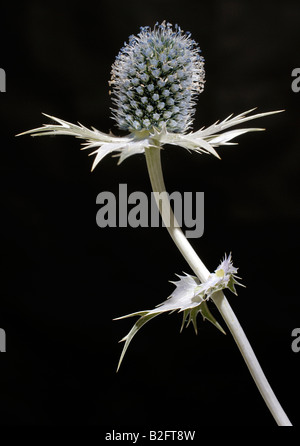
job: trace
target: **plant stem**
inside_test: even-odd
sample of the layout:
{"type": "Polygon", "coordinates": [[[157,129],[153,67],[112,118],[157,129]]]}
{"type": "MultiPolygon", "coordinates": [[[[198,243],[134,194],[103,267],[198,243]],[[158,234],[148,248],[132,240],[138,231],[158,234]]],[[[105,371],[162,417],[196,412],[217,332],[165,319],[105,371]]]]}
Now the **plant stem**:
{"type": "MultiPolygon", "coordinates": [[[[171,209],[169,200],[164,184],[159,147],[150,147],[145,149],[146,160],[150,179],[155,198],[163,220],[173,240],[189,265],[202,283],[207,280],[210,273],[196,253],[184,235],[171,209]]],[[[292,426],[292,425],[276,397],[265,376],[250,344],[228,301],[222,292],[217,292],[211,298],[219,310],[235,341],[258,388],[263,398],[274,418],[279,426],[292,426]]]]}

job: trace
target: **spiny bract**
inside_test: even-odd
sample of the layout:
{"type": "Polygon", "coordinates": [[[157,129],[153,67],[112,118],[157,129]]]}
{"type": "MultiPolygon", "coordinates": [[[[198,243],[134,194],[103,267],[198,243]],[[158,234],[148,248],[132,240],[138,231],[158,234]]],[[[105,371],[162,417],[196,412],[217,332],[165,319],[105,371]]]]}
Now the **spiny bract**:
{"type": "Polygon", "coordinates": [[[153,30],[148,27],[141,27],[141,31],[137,36],[131,35],[128,42],[121,50],[112,67],[110,86],[112,86],[113,101],[116,107],[113,111],[113,115],[120,129],[132,131],[150,130],[154,128],[161,129],[165,126],[167,130],[177,133],[186,131],[191,125],[194,112],[195,96],[203,90],[204,84],[204,59],[200,55],[200,50],[196,43],[190,38],[190,33],[184,33],[177,24],[174,31],[171,24],[164,21],[161,25],[156,24],[153,30]]]}

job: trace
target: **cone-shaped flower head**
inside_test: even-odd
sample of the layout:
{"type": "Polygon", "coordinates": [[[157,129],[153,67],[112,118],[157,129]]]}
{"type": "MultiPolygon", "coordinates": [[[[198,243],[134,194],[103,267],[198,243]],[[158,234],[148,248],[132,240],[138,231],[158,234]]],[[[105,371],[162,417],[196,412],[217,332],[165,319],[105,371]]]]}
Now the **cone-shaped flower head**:
{"type": "Polygon", "coordinates": [[[142,27],[140,33],[136,36],[130,36],[129,41],[121,50],[112,67],[111,85],[115,107],[113,111],[115,119],[120,129],[132,131],[150,130],[154,128],[159,129],[166,127],[167,130],[177,133],[184,133],[191,125],[195,102],[195,96],[203,90],[204,82],[204,60],[200,55],[200,50],[191,38],[189,33],[183,33],[179,26],[172,27],[170,23],[163,22],[152,30],[148,27],[142,27]]]}
{"type": "Polygon", "coordinates": [[[261,128],[240,128],[233,130],[228,129],[251,120],[279,112],[277,111],[249,115],[254,109],[235,116],[231,115],[222,121],[196,131],[187,132],[192,123],[196,96],[204,89],[204,60],[200,55],[200,49],[190,37],[190,33],[184,33],[177,24],[173,29],[171,24],[164,21],[161,25],[157,24],[152,31],[149,27],[143,27],[137,36],[131,36],[117,57],[112,67],[111,85],[114,105],[113,116],[120,128],[129,132],[126,136],[116,136],[111,133],[107,134],[94,128],[90,129],[80,124],[78,125],[49,115],[45,115],[55,122],[22,133],[19,135],[29,134],[33,136],[46,135],[71,135],[84,140],[83,149],[94,149],[89,155],[96,155],[92,167],[92,171],[104,157],[116,151],[119,157],[119,163],[131,156],[144,153],[147,148],[161,149],[165,144],[179,146],[191,151],[219,156],[215,149],[222,145],[231,145],[236,137],[248,132],[262,130],[261,128]]]}

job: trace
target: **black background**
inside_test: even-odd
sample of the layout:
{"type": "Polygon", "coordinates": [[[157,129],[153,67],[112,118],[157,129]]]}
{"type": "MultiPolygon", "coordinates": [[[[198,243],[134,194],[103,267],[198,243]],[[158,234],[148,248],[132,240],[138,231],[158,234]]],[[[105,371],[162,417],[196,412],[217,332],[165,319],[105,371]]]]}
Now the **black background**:
{"type": "MultiPolygon", "coordinates": [[[[32,1],[2,6],[0,67],[6,70],[7,92],[0,94],[1,158],[1,300],[0,325],[7,333],[7,355],[1,355],[0,373],[1,391],[1,425],[95,425],[100,427],[140,426],[179,429],[190,426],[197,430],[207,426],[276,426],[258,391],[230,334],[224,336],[208,323],[200,321],[198,337],[190,326],[180,334],[181,315],[161,316],[145,326],[132,342],[119,373],[115,372],[122,346],[117,342],[130,330],[133,320],[111,321],[114,317],[155,306],[171,293],[174,273],[191,272],[164,228],[99,228],[96,224],[96,195],[103,190],[118,193],[118,185],[126,182],[129,191],[150,191],[144,156],[134,156],[117,167],[116,159],[109,156],[90,174],[92,158],[79,149],[79,141],[69,137],[15,138],[14,134],[48,123],[42,112],[120,135],[110,116],[111,101],[108,92],[111,64],[130,34],[136,34],[140,27],[164,20],[177,23],[199,43],[206,61],[206,86],[199,99],[194,129],[212,124],[216,120],[257,107],[260,112],[285,108],[285,113],[261,119],[254,124],[268,130],[240,137],[238,146],[219,148],[222,162],[213,157],[196,155],[175,147],[166,147],[162,154],[164,173],[168,191],[205,191],[205,231],[203,237],[190,241],[209,269],[215,269],[225,252],[230,253],[247,288],[239,290],[239,296],[227,295],[277,396],[294,424],[299,424],[299,388],[300,354],[293,353],[291,331],[300,325],[298,239],[299,227],[299,95],[291,90],[291,71],[300,65],[299,2],[288,0],[284,2],[223,0],[219,1],[161,1],[141,2],[128,0],[119,5],[114,2],[55,3],[32,1]]],[[[221,318],[211,304],[211,309],[221,323],[221,318]]]]}

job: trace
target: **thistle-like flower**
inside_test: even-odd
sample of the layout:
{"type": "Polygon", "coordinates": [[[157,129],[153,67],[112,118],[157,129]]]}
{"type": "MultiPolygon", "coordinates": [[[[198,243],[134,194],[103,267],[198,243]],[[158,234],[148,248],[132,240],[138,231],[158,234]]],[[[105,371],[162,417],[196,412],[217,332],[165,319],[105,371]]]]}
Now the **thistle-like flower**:
{"type": "Polygon", "coordinates": [[[204,89],[204,60],[197,45],[191,38],[189,33],[184,33],[177,25],[173,31],[171,23],[163,22],[152,30],[148,27],[143,27],[137,36],[131,36],[117,57],[112,67],[111,85],[114,105],[113,116],[120,129],[128,130],[129,134],[123,137],[114,136],[112,133],[106,134],[94,129],[90,130],[82,125],[76,125],[55,117],[45,115],[59,124],[49,124],[20,134],[30,134],[34,136],[54,134],[59,135],[71,135],[84,140],[83,149],[95,149],[90,155],[96,155],[91,170],[109,153],[116,152],[119,156],[119,163],[129,156],[142,153],[149,147],[161,148],[166,144],[177,145],[189,150],[211,154],[219,157],[215,149],[221,145],[235,144],[230,142],[233,138],[250,131],[264,130],[259,128],[248,128],[224,131],[232,127],[250,120],[279,112],[278,111],[249,115],[254,109],[233,117],[232,115],[220,122],[194,132],[189,132],[195,110],[196,95],[204,89]]]}
{"type": "MultiPolygon", "coordinates": [[[[145,153],[148,170],[153,190],[160,193],[165,191],[160,158],[160,149],[166,144],[177,145],[191,151],[207,153],[219,157],[215,149],[221,145],[233,144],[231,139],[250,131],[263,130],[259,128],[241,128],[233,130],[227,129],[250,120],[280,112],[276,111],[251,115],[252,109],[235,117],[231,115],[221,122],[217,122],[207,128],[202,128],[195,132],[188,132],[192,124],[196,95],[204,89],[204,60],[200,55],[200,51],[188,32],[184,34],[177,25],[173,31],[171,24],[164,22],[152,30],[148,27],[143,27],[137,36],[132,36],[119,54],[112,68],[111,86],[114,104],[113,115],[120,129],[129,131],[127,136],[121,137],[103,133],[95,129],[90,130],[82,125],[78,125],[47,115],[57,124],[50,124],[22,133],[34,135],[70,135],[85,140],[83,149],[95,149],[91,154],[96,155],[91,170],[109,153],[116,152],[119,156],[119,163],[131,155],[145,153]]],[[[237,270],[233,267],[230,256],[226,257],[214,273],[210,274],[185,237],[181,230],[173,225],[166,228],[182,254],[185,258],[197,277],[188,275],[179,276],[179,281],[175,283],[176,288],[170,298],[155,309],[137,312],[127,316],[141,316],[124,339],[125,343],[120,359],[119,366],[132,338],[146,322],[161,313],[176,310],[183,312],[183,325],[192,321],[196,331],[196,318],[199,313],[223,331],[208,309],[206,301],[212,298],[234,336],[235,340],[260,391],[278,424],[288,426],[292,425],[279,403],[266,378],[243,331],[225,297],[219,290],[228,288],[235,293],[236,275],[237,270]]],[[[162,199],[162,218],[170,212],[170,203],[162,199]]]]}
{"type": "Polygon", "coordinates": [[[157,129],[165,129],[172,132],[180,133],[185,132],[191,125],[194,112],[194,97],[204,89],[204,60],[200,55],[200,50],[188,34],[183,34],[180,28],[176,24],[174,32],[170,23],[164,22],[160,25],[156,25],[152,32],[149,27],[141,28],[141,32],[136,36],[131,36],[128,43],[123,47],[112,67],[112,78],[110,83],[113,87],[114,102],[116,106],[114,116],[120,129],[128,130],[132,132],[137,131],[157,129]]]}
{"type": "Polygon", "coordinates": [[[119,361],[118,368],[119,368],[129,345],[133,337],[146,322],[163,313],[176,311],[183,312],[183,319],[181,329],[182,330],[186,322],[187,327],[192,322],[197,335],[197,316],[200,312],[204,320],[207,319],[221,331],[225,333],[223,329],[211,313],[206,302],[211,298],[213,294],[226,288],[237,295],[235,285],[244,286],[235,279],[239,278],[236,276],[237,270],[232,263],[231,255],[227,256],[225,255],[224,259],[214,272],[208,278],[207,282],[201,283],[197,277],[186,274],[183,276],[178,275],[180,281],[172,282],[176,287],[170,297],[164,302],[151,310],[146,310],[135,312],[116,319],[122,319],[134,316],[141,316],[127,335],[121,341],[126,341],[119,361]]]}

